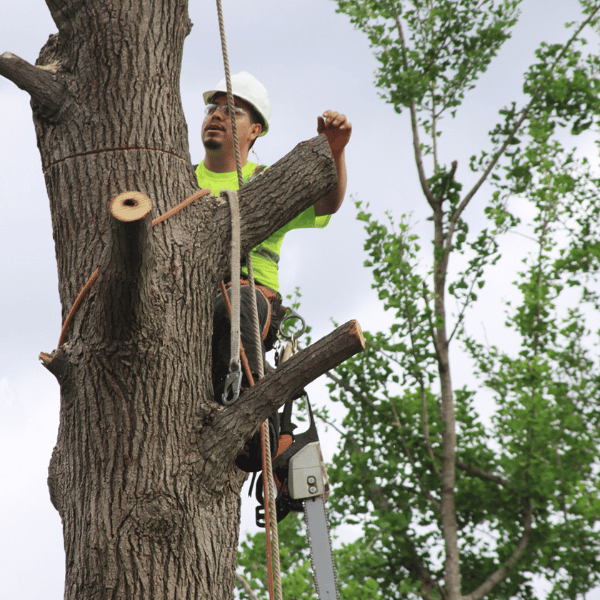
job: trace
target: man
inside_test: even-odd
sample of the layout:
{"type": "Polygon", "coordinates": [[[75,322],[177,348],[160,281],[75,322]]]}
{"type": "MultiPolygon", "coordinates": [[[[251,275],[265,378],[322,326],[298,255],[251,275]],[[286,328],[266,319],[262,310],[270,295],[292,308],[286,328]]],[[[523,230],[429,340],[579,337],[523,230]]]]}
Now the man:
{"type": "MultiPolygon", "coordinates": [[[[252,251],[253,274],[257,285],[257,302],[263,340],[263,352],[273,347],[276,337],[281,297],[278,292],[278,272],[279,252],[284,235],[290,230],[300,228],[324,228],[332,215],[340,208],[344,198],[346,186],[346,171],[344,149],[350,138],[352,129],[344,114],[326,110],[318,119],[317,132],[325,134],[330,145],[338,174],[338,187],[276,232],[252,251]]],[[[203,93],[207,113],[202,126],[202,139],[205,149],[205,158],[195,169],[200,188],[210,188],[213,194],[218,195],[222,189],[239,190],[236,168],[231,122],[227,105],[226,84],[224,78],[214,89],[203,93]]],[[[268,92],[258,80],[247,72],[241,72],[231,77],[235,104],[235,115],[243,177],[246,182],[263,170],[256,163],[248,162],[248,153],[257,138],[268,133],[271,105],[268,92]]],[[[215,301],[213,337],[213,380],[216,400],[221,398],[230,358],[230,340],[229,319],[223,298],[220,294],[215,301]]],[[[249,288],[243,284],[241,295],[241,337],[253,374],[257,373],[258,358],[251,315],[249,288]]],[[[245,265],[242,269],[242,278],[248,277],[245,265]]]]}

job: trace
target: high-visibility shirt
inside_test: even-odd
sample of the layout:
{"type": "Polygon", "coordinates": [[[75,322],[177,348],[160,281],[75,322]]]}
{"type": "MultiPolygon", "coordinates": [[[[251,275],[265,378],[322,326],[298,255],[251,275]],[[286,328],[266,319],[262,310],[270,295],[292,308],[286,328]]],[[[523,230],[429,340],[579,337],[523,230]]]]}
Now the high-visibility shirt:
{"type": "MultiPolygon", "coordinates": [[[[254,278],[258,283],[279,291],[278,268],[281,245],[286,233],[294,229],[309,228],[324,228],[329,222],[331,215],[316,216],[314,206],[311,206],[274,233],[266,240],[254,248],[251,253],[254,278]]],[[[222,189],[239,190],[237,171],[221,173],[212,172],[207,169],[202,161],[196,169],[196,173],[198,184],[201,188],[209,188],[214,195],[219,195],[222,189]]],[[[248,161],[242,168],[243,183],[247,183],[258,165],[248,161]]],[[[243,274],[247,276],[247,268],[243,265],[242,270],[243,274]]]]}

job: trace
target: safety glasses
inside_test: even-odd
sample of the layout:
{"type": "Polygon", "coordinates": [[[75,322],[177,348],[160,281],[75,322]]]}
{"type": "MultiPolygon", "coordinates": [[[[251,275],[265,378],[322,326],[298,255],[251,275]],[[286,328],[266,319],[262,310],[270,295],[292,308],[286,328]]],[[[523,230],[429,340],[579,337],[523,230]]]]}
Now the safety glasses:
{"type": "MultiPolygon", "coordinates": [[[[227,104],[222,105],[214,104],[208,104],[205,108],[205,118],[211,116],[219,109],[224,117],[229,117],[229,108],[227,104]]],[[[234,109],[235,116],[239,116],[248,115],[247,111],[240,107],[236,106],[234,109]]]]}

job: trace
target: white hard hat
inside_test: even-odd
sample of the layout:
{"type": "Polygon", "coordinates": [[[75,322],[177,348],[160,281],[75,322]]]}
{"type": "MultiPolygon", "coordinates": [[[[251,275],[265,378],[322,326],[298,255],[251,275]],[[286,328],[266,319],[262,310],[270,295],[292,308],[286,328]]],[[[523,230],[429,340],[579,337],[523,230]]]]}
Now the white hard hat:
{"type": "MultiPolygon", "coordinates": [[[[262,121],[263,128],[259,137],[263,136],[268,132],[271,107],[270,97],[265,87],[252,75],[245,70],[236,74],[231,77],[232,90],[234,95],[250,104],[255,110],[262,121]]],[[[225,77],[216,85],[215,89],[203,93],[203,98],[206,104],[210,104],[217,93],[227,93],[226,82],[225,77]]]]}

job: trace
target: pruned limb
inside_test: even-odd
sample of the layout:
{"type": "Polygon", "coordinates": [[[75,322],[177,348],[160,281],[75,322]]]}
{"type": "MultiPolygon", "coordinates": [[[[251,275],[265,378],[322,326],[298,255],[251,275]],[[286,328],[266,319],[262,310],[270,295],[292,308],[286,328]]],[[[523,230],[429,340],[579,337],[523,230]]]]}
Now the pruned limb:
{"type": "Polygon", "coordinates": [[[66,95],[66,89],[56,78],[51,69],[32,65],[23,59],[9,52],[6,52],[0,56],[0,74],[7,78],[20,88],[28,93],[43,115],[49,118],[57,114],[64,103],[66,95]]]}
{"type": "Polygon", "coordinates": [[[64,376],[67,372],[68,362],[69,362],[68,355],[64,348],[55,350],[50,354],[44,352],[40,352],[39,359],[44,367],[55,376],[60,384],[64,376]]]}
{"type": "Polygon", "coordinates": [[[523,534],[509,559],[482,584],[471,593],[463,596],[463,600],[478,600],[484,597],[492,590],[494,586],[501,582],[505,577],[514,567],[518,561],[528,544],[531,532],[531,528],[533,519],[533,503],[529,501],[527,510],[524,521],[523,534]]]}
{"type": "MultiPolygon", "coordinates": [[[[238,402],[216,414],[210,432],[210,437],[231,436],[233,431],[239,439],[239,447],[230,444],[224,451],[231,454],[222,459],[230,462],[240,450],[243,444],[253,433],[259,424],[269,417],[273,412],[289,400],[299,395],[305,386],[365,348],[365,341],[358,321],[351,320],[317,342],[297,353],[275,370],[269,373],[253,387],[243,393],[238,402]]],[[[215,439],[206,439],[207,447],[215,448],[215,439]]]]}
{"type": "Polygon", "coordinates": [[[111,213],[113,217],[111,232],[112,237],[109,249],[101,267],[98,287],[100,295],[103,315],[97,322],[104,330],[101,336],[106,339],[125,339],[130,336],[133,330],[140,326],[145,314],[149,289],[149,271],[153,260],[152,241],[152,228],[150,214],[152,204],[149,198],[139,192],[132,191],[117,195],[111,202],[111,213]]]}
{"type": "MultiPolygon", "coordinates": [[[[241,251],[244,255],[309,207],[313,205],[338,186],[337,172],[326,137],[322,134],[309,140],[300,143],[290,152],[242,188],[238,193],[241,224],[241,251]]],[[[222,255],[224,263],[230,259],[231,221],[229,205],[225,198],[219,198],[208,216],[205,211],[212,205],[205,203],[191,206],[191,210],[198,212],[198,216],[193,219],[194,223],[206,224],[210,229],[219,231],[216,241],[221,247],[215,248],[215,254],[222,255]]],[[[229,271],[228,264],[224,264],[222,274],[229,271]]],[[[204,235],[199,230],[197,235],[204,235]]]]}

